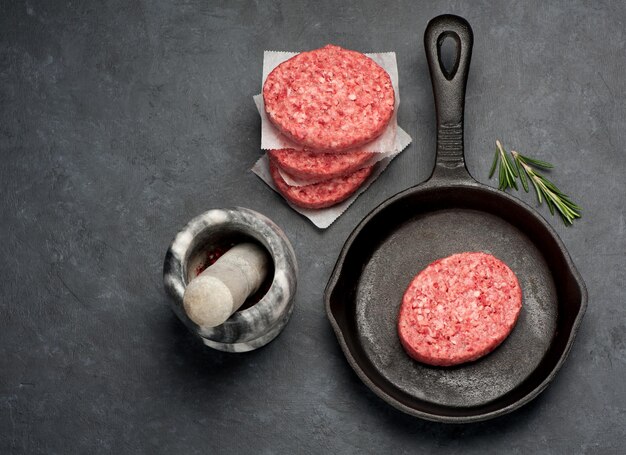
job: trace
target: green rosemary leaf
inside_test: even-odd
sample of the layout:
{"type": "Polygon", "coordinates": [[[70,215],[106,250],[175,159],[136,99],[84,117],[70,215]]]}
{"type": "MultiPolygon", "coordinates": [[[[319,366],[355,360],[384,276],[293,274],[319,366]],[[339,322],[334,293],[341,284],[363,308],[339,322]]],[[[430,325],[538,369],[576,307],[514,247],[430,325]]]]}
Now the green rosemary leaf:
{"type": "Polygon", "coordinates": [[[546,192],[546,200],[550,206],[552,203],[560,213],[561,216],[566,224],[571,224],[574,218],[576,218],[577,213],[573,211],[564,205],[562,200],[558,198],[558,196],[551,192],[546,192]]]}
{"type": "Polygon", "coordinates": [[[561,202],[566,209],[572,212],[575,212],[577,208],[572,206],[572,201],[566,198],[563,198],[562,197],[561,202]]]}
{"type": "Polygon", "coordinates": [[[512,152],[514,157],[514,161],[518,171],[522,185],[526,193],[530,192],[529,191],[528,181],[526,172],[519,160],[518,154],[514,154],[517,152],[512,152]]]}
{"type": "Polygon", "coordinates": [[[580,212],[582,211],[582,208],[578,205],[576,204],[568,198],[565,198],[564,201],[571,209],[575,211],[580,212]]]}
{"type": "Polygon", "coordinates": [[[551,215],[554,215],[554,211],[553,202],[550,198],[546,198],[546,203],[550,211],[551,215]]]}
{"type": "Polygon", "coordinates": [[[548,188],[561,196],[565,196],[553,183],[546,179],[543,175],[537,174],[537,175],[542,181],[545,185],[548,188]]]}
{"type": "Polygon", "coordinates": [[[496,147],[494,159],[489,173],[489,178],[493,178],[492,177],[494,173],[497,165],[498,164],[499,152],[498,148],[496,147]]]}
{"type": "Polygon", "coordinates": [[[535,189],[536,194],[538,201],[539,204],[543,203],[542,202],[542,193],[537,184],[535,180],[531,176],[530,180],[533,185],[535,189]]]}
{"type": "Polygon", "coordinates": [[[518,189],[516,181],[518,174],[513,163],[499,141],[496,141],[496,150],[497,150],[499,165],[499,189],[504,190],[512,188],[518,189]]]}
{"type": "Polygon", "coordinates": [[[551,169],[555,167],[552,164],[545,161],[540,160],[532,158],[522,155],[522,157],[526,163],[531,164],[538,167],[546,169],[551,169]]]}
{"type": "Polygon", "coordinates": [[[518,177],[518,173],[517,173],[511,160],[508,155],[504,154],[505,158],[507,165],[507,166],[510,171],[510,172],[514,177],[518,177]]]}

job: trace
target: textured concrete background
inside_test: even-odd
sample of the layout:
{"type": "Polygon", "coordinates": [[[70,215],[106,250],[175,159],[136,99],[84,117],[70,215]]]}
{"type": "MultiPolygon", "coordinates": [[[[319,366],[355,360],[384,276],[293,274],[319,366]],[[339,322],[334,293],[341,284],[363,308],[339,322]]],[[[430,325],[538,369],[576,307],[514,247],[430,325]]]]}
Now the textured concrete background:
{"type": "Polygon", "coordinates": [[[626,234],[626,162],[624,155],[626,108],[626,6],[620,2],[459,2],[325,2],[179,1],[0,2],[0,453],[9,453],[477,453],[619,453],[626,442],[626,234]],[[476,35],[466,108],[466,153],[469,170],[485,183],[495,138],[522,151],[558,164],[552,178],[585,209],[583,219],[570,229],[546,215],[558,231],[588,285],[590,305],[571,355],[551,387],[529,406],[496,421],[463,426],[440,425],[402,415],[369,392],[347,365],[326,319],[322,302],[323,290],[341,245],[360,219],[385,198],[428,177],[434,160],[434,109],[422,42],[426,21],[444,11],[462,15],[470,21],[476,35]],[[263,49],[305,50],[330,42],[362,51],[397,51],[402,101],[398,120],[415,142],[331,228],[321,232],[291,210],[248,170],[259,155],[259,121],[251,96],[259,92],[263,49]],[[282,226],[294,245],[301,269],[296,311],[280,338],[257,352],[237,356],[211,351],[190,335],[170,311],[161,280],[162,258],[173,235],[187,220],[208,208],[241,205],[263,212],[282,226]]]}

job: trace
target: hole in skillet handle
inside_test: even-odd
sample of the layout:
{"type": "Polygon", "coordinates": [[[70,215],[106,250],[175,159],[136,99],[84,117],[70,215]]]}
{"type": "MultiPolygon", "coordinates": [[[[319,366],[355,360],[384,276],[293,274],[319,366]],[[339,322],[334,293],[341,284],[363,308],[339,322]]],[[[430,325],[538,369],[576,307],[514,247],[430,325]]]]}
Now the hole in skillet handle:
{"type": "Polygon", "coordinates": [[[460,57],[460,46],[461,48],[460,37],[454,32],[445,32],[438,38],[437,47],[438,59],[441,70],[445,77],[449,81],[453,79],[459,67],[460,57]]]}

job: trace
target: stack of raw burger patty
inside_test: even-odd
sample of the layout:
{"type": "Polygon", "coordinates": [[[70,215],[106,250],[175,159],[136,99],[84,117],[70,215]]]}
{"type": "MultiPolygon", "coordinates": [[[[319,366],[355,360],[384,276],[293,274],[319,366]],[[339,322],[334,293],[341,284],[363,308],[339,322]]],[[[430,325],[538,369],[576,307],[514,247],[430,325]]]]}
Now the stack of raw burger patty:
{"type": "Polygon", "coordinates": [[[269,154],[271,175],[278,190],[289,201],[299,207],[317,209],[332,206],[350,197],[369,177],[375,167],[366,145],[384,133],[393,115],[395,96],[390,76],[385,70],[364,54],[329,45],[320,49],[301,53],[279,65],[268,76],[263,87],[263,98],[268,118],[281,133],[302,147],[298,149],[271,150],[269,154]],[[290,186],[283,177],[283,173],[297,181],[314,182],[300,186],[290,186]]]}

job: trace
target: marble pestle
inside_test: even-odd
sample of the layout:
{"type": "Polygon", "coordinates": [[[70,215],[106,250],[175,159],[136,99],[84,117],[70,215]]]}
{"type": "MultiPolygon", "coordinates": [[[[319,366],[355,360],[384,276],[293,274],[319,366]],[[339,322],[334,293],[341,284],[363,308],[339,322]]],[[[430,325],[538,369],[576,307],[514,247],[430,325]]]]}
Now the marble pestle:
{"type": "Polygon", "coordinates": [[[187,285],[183,298],[183,306],[188,317],[200,327],[215,327],[225,322],[232,314],[238,310],[248,297],[257,291],[267,276],[270,258],[263,248],[253,243],[242,243],[231,248],[213,264],[196,277],[187,285]]]}

